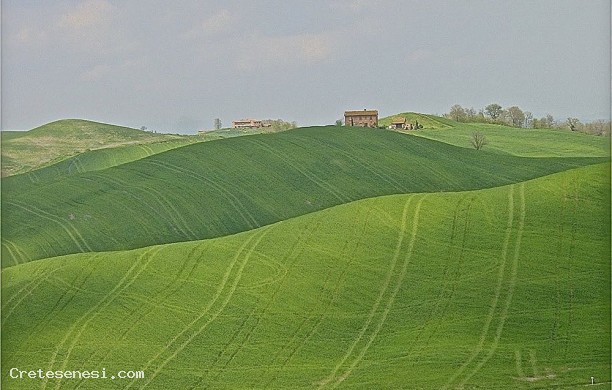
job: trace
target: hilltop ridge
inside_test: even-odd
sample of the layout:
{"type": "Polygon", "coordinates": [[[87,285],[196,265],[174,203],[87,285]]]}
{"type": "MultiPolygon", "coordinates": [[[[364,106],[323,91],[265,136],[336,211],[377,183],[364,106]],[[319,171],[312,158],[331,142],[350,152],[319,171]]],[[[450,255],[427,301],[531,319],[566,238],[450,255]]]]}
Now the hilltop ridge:
{"type": "Polygon", "coordinates": [[[86,151],[138,143],[143,144],[185,138],[185,136],[152,133],[132,128],[79,119],[64,119],[48,123],[25,132],[10,132],[2,136],[2,177],[30,171],[62,160],[66,158],[86,151]]]}

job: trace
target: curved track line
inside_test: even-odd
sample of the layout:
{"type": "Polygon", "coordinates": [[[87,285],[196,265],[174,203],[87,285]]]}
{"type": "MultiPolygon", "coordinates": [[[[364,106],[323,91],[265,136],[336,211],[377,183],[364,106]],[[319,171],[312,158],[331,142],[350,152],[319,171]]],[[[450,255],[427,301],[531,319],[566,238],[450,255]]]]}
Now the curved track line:
{"type": "Polygon", "coordinates": [[[382,317],[367,342],[351,365],[344,374],[343,373],[331,387],[335,388],[348,377],[362,360],[367,351],[380,331],[394,303],[395,298],[401,287],[407,271],[407,269],[411,259],[417,233],[420,209],[423,201],[426,197],[426,195],[419,199],[415,208],[412,229],[408,246],[399,278],[383,312],[382,317]]]}
{"type": "Polygon", "coordinates": [[[256,228],[260,226],[256,219],[252,215],[249,211],[231,191],[209,178],[198,174],[190,170],[170,164],[166,162],[156,161],[147,161],[145,163],[157,166],[176,172],[181,173],[206,182],[212,186],[216,190],[227,197],[228,201],[233,205],[236,210],[249,226],[252,229],[256,228]]]}
{"type": "MultiPolygon", "coordinates": [[[[265,227],[258,233],[252,235],[242,246],[224,277],[223,283],[214,298],[202,314],[192,321],[178,334],[169,341],[164,349],[163,349],[147,363],[143,370],[147,368],[174,344],[178,342],[179,337],[191,330],[201,318],[202,319],[212,306],[219,298],[229,278],[229,274],[243,251],[250,242],[259,234],[253,245],[249,249],[242,262],[238,267],[234,280],[227,293],[225,299],[221,302],[221,306],[213,313],[207,321],[188,336],[185,341],[181,342],[171,354],[164,360],[160,363],[152,374],[148,375],[147,380],[142,386],[147,386],[161,371],[167,364],[171,361],[207,327],[211,323],[219,316],[231,299],[241,279],[243,271],[248,261],[254,250],[269,231],[271,227],[265,227]]],[[[135,381],[131,381],[125,388],[131,387],[135,381]]]]}
{"type": "Polygon", "coordinates": [[[403,246],[403,242],[406,235],[408,211],[413,196],[409,196],[404,206],[398,240],[390,266],[383,286],[377,298],[368,315],[368,317],[357,337],[349,348],[344,356],[334,368],[332,372],[329,376],[319,383],[319,388],[322,388],[332,382],[332,388],[334,388],[351,374],[353,370],[362,359],[371,344],[379,332],[394,301],[396,295],[400,288],[408,266],[415,240],[418,223],[418,216],[421,204],[424,198],[419,199],[415,211],[413,227],[408,248],[396,285],[388,299],[386,306],[378,323],[375,327],[366,343],[347,369],[342,375],[338,376],[338,372],[348,359],[349,359],[369,328],[375,316],[392,281],[403,246]]]}
{"type": "Polygon", "coordinates": [[[25,211],[56,223],[60,225],[75,243],[81,252],[92,252],[92,250],[76,228],[69,222],[66,223],[72,230],[74,234],[80,238],[81,244],[77,239],[71,232],[69,228],[64,224],[60,217],[30,205],[29,207],[25,206],[14,201],[6,203],[19,208],[25,211]],[[82,243],[87,250],[83,249],[82,243]]]}
{"type": "Polygon", "coordinates": [[[508,314],[517,280],[521,241],[524,228],[525,210],[524,183],[519,184],[520,212],[518,230],[516,235],[510,280],[508,284],[508,290],[502,313],[501,313],[498,326],[496,330],[495,337],[489,351],[477,365],[459,384],[460,387],[464,386],[466,382],[482,368],[494,354],[498,346],[508,314]]]}
{"type": "MultiPolygon", "coordinates": [[[[127,288],[131,285],[146,268],[154,257],[156,253],[160,251],[162,247],[153,247],[141,253],[143,254],[133,263],[129,270],[125,273],[123,277],[102,299],[75,322],[71,326],[65,336],[57,346],[52,356],[47,369],[52,371],[60,351],[69,340],[72,340],[66,351],[60,369],[64,371],[71,353],[88,324],[99,314],[99,312],[109,305],[127,288]]],[[[48,382],[48,377],[42,383],[41,389],[46,389],[48,382]]],[[[56,382],[56,389],[60,388],[61,379],[56,382]]]]}
{"type": "Polygon", "coordinates": [[[343,203],[350,202],[352,199],[344,194],[336,188],[330,184],[319,178],[317,176],[298,166],[292,161],[276,151],[268,145],[260,141],[256,140],[248,140],[252,143],[258,145],[286,163],[288,165],[292,167],[312,182],[324,190],[331,194],[343,203]]]}
{"type": "MultiPolygon", "coordinates": [[[[299,339],[297,337],[299,330],[294,334],[288,346],[295,342],[298,343],[285,359],[277,372],[282,372],[287,366],[293,357],[297,354],[300,349],[304,347],[317,330],[325,318],[327,310],[335,303],[350,268],[354,259],[354,254],[357,250],[367,229],[367,224],[372,210],[367,210],[366,215],[361,226],[355,222],[353,234],[354,238],[346,242],[341,252],[343,255],[340,257],[349,259],[344,266],[334,285],[333,283],[334,288],[331,294],[331,299],[327,299],[325,304],[321,309],[321,314],[316,316],[307,317],[301,325],[314,318],[314,323],[306,335],[299,339]],[[347,249],[350,241],[356,245],[350,249],[350,253],[344,254],[347,249]]],[[[326,287],[322,290],[326,292],[329,279],[324,283],[326,287]]],[[[267,383],[266,387],[269,387],[274,378],[267,383]]],[[[356,216],[355,221],[362,220],[356,216]]],[[[312,313],[316,312],[313,309],[312,313]]]]}
{"type": "MultiPolygon", "coordinates": [[[[129,184],[122,180],[115,178],[104,178],[108,181],[120,187],[132,189],[139,191],[146,194],[160,205],[167,215],[168,219],[164,217],[164,221],[169,222],[172,227],[177,229],[188,239],[192,239],[194,240],[200,238],[193,232],[180,212],[174,207],[173,203],[165,196],[157,190],[151,187],[147,187],[139,185],[129,184]]],[[[150,205],[146,201],[144,204],[152,210],[155,215],[159,215],[159,210],[150,205]]],[[[128,194],[137,200],[138,203],[144,203],[141,201],[143,200],[130,192],[128,194]]],[[[95,175],[99,177],[101,175],[95,175]]]]}
{"type": "Polygon", "coordinates": [[[492,322],[495,314],[503,285],[504,277],[508,254],[508,249],[510,242],[514,217],[514,186],[511,185],[508,196],[508,217],[506,225],[506,232],[504,241],[502,247],[501,258],[501,262],[499,270],[497,284],[494,297],[492,302],[476,348],[467,360],[453,375],[444,386],[443,389],[448,388],[457,379],[478,356],[481,352],[484,346],[492,322]]]}
{"type": "Polygon", "coordinates": [[[10,241],[6,239],[4,239],[1,245],[5,247],[9,253],[10,258],[15,265],[22,263],[28,262],[29,260],[27,256],[17,245],[10,241]]]}
{"type": "Polygon", "coordinates": [[[22,302],[25,299],[35,291],[42,283],[46,281],[56,272],[67,266],[64,263],[64,265],[57,267],[54,269],[41,276],[41,278],[35,279],[30,282],[11,297],[8,301],[2,305],[5,306],[18,296],[20,297],[14,305],[9,309],[2,308],[2,317],[1,324],[4,325],[5,321],[10,317],[15,310],[22,302]]]}
{"type": "Polygon", "coordinates": [[[342,149],[333,145],[327,144],[326,147],[335,150],[350,160],[363,167],[368,171],[382,180],[386,182],[396,189],[402,193],[406,191],[406,189],[402,187],[402,185],[396,181],[391,177],[382,172],[377,172],[370,164],[365,161],[359,160],[349,153],[342,149]]]}

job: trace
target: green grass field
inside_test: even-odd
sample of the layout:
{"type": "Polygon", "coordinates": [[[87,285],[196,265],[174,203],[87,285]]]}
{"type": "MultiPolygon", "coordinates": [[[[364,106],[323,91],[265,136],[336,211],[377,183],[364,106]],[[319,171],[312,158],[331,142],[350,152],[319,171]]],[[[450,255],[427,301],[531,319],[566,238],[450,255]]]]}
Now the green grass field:
{"type": "Polygon", "coordinates": [[[19,177],[3,179],[2,263],[5,267],[28,261],[71,253],[130,249],[157,244],[222,236],[248,230],[314,211],[360,199],[398,193],[460,191],[494,187],[522,181],[571,168],[608,160],[604,158],[528,158],[482,152],[389,131],[327,126],[193,144],[109,169],[69,176],[64,179],[37,184],[19,177]]]}
{"type": "MultiPolygon", "coordinates": [[[[197,137],[138,139],[144,132],[89,122],[59,122],[27,133],[2,132],[12,151],[20,138],[30,138],[22,152],[41,162],[31,140],[52,146],[56,162],[23,168],[29,172],[2,178],[2,336],[1,386],[7,389],[547,389],[583,389],[594,377],[598,389],[611,387],[611,198],[609,138],[551,130],[526,130],[486,124],[465,124],[429,115],[404,112],[409,120],[417,119],[427,128],[403,134],[395,131],[329,126],[297,129],[274,134],[229,131],[197,137]],[[52,371],[103,370],[107,379],[13,379],[11,369],[52,371]],[[468,140],[474,130],[482,131],[491,142],[481,151],[472,150],[468,140]],[[144,371],[142,379],[110,379],[121,370],[144,371]],[[103,149],[77,152],[74,145],[98,141],[103,149]],[[71,146],[60,145],[62,138],[73,139],[71,146]]],[[[26,167],[21,156],[13,165],[26,167]]],[[[3,163],[11,159],[3,150],[3,163]]]]}
{"type": "Polygon", "coordinates": [[[583,156],[610,156],[610,137],[596,136],[564,130],[538,129],[524,129],[492,124],[459,123],[445,119],[449,127],[443,128],[427,128],[408,132],[411,134],[466,148],[472,148],[470,141],[473,133],[477,131],[485,135],[489,143],[485,145],[483,150],[488,152],[530,157],[560,157],[583,156]]]}
{"type": "Polygon", "coordinates": [[[2,132],[2,177],[31,171],[58,162],[86,151],[129,144],[145,144],[187,138],[183,136],[162,134],[156,134],[135,129],[78,119],[67,119],[49,123],[26,132],[2,132]]]}
{"type": "Polygon", "coordinates": [[[185,138],[151,143],[117,146],[87,151],[64,159],[56,163],[23,173],[5,178],[4,184],[9,191],[16,189],[20,191],[37,190],[41,185],[82,173],[98,171],[136,161],[152,155],[198,142],[208,141],[217,138],[201,137],[185,138]]]}
{"type": "Polygon", "coordinates": [[[373,388],[448,389],[520,389],[583,388],[593,378],[610,386],[610,169],[608,163],[574,169],[541,178],[483,190],[405,194],[371,198],[332,207],[234,235],[206,240],[155,246],[129,251],[78,254],[30,262],[2,270],[2,387],[9,389],[59,389],[198,388],[369,389],[373,388]],[[144,380],[12,379],[7,375],[11,368],[51,370],[106,370],[109,376],[120,370],[144,370],[144,380]]]}
{"type": "Polygon", "coordinates": [[[378,123],[380,127],[381,126],[388,127],[392,122],[394,118],[405,118],[409,123],[416,124],[416,122],[423,126],[423,129],[447,129],[455,126],[458,122],[448,121],[443,118],[432,115],[429,115],[411,112],[407,112],[405,113],[400,113],[386,117],[380,118],[378,123]]]}

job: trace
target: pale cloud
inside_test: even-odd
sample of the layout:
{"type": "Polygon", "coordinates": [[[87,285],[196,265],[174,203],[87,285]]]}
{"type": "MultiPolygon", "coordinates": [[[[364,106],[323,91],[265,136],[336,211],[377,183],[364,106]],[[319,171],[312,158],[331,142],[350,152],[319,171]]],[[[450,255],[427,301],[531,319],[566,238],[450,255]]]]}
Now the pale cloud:
{"type": "Polygon", "coordinates": [[[189,39],[195,39],[218,34],[230,30],[231,26],[235,25],[238,17],[227,9],[220,9],[210,16],[205,18],[198,23],[189,31],[183,35],[184,38],[189,39]]]}
{"type": "Polygon", "coordinates": [[[327,34],[302,34],[287,36],[281,36],[275,37],[255,34],[242,41],[239,52],[236,55],[236,65],[239,70],[251,70],[275,67],[297,66],[305,63],[310,64],[322,62],[331,58],[336,44],[335,39],[331,36],[327,34]]]}
{"type": "Polygon", "coordinates": [[[380,6],[381,0],[335,0],[330,3],[330,6],[332,9],[349,10],[356,13],[363,11],[369,8],[375,8],[380,6]]]}
{"type": "Polygon", "coordinates": [[[83,73],[80,77],[81,81],[91,82],[99,80],[112,73],[113,68],[109,65],[105,64],[99,64],[83,73]]]}
{"type": "Polygon", "coordinates": [[[49,35],[45,30],[38,28],[30,26],[24,26],[17,32],[9,37],[9,42],[24,45],[28,45],[46,41],[49,35]]]}
{"type": "Polygon", "coordinates": [[[106,0],[87,0],[82,2],[76,7],[70,10],[61,16],[57,25],[62,28],[73,29],[80,29],[102,25],[109,21],[115,9],[115,7],[106,0]]]}
{"type": "Polygon", "coordinates": [[[434,54],[433,51],[424,49],[417,49],[410,52],[405,56],[405,63],[410,64],[415,64],[424,62],[429,61],[433,58],[434,54]]]}

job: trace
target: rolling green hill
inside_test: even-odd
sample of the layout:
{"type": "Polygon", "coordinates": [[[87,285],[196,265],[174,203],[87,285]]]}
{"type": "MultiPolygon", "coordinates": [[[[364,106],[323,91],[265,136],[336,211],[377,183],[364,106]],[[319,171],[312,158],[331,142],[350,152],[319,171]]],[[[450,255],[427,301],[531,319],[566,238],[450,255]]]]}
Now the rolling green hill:
{"type": "Polygon", "coordinates": [[[411,112],[406,112],[404,113],[400,113],[379,119],[379,126],[388,127],[392,123],[393,119],[398,117],[405,118],[409,123],[416,124],[417,121],[425,129],[445,129],[453,127],[456,122],[447,123],[444,119],[433,115],[429,115],[411,112]]]}
{"type": "Polygon", "coordinates": [[[417,135],[459,146],[471,147],[470,141],[472,134],[477,130],[485,135],[490,143],[483,148],[488,151],[500,153],[509,153],[514,155],[535,157],[544,156],[610,156],[610,138],[562,130],[540,129],[521,129],[498,125],[484,124],[462,124],[448,131],[426,129],[413,132],[417,135]]]}
{"type": "Polygon", "coordinates": [[[527,158],[476,151],[389,131],[329,126],[299,129],[270,135],[258,135],[194,144],[98,172],[88,172],[32,187],[11,186],[11,181],[3,181],[2,262],[5,267],[28,261],[71,253],[131,249],[150,245],[215,237],[241,232],[314,211],[364,198],[397,193],[459,191],[501,186],[580,166],[608,160],[604,158],[527,158]]]}
{"type": "MultiPolygon", "coordinates": [[[[420,123],[427,124],[424,129],[405,131],[413,135],[419,136],[466,148],[472,148],[470,141],[473,133],[477,131],[485,135],[489,143],[483,149],[489,152],[530,157],[547,157],[610,156],[610,138],[563,130],[543,129],[524,129],[495,124],[475,123],[461,123],[445,118],[422,114],[414,114],[414,116],[405,116],[412,124],[416,118],[420,123]],[[425,118],[431,119],[433,124],[426,123],[425,118]]],[[[406,114],[399,114],[382,119],[380,122],[386,126],[391,123],[392,118],[406,114]]]]}
{"type": "Polygon", "coordinates": [[[185,136],[156,134],[135,129],[78,119],[67,119],[49,123],[18,135],[13,132],[2,132],[2,177],[30,171],[62,160],[68,157],[93,149],[113,147],[121,145],[150,143],[185,138],[185,136]]]}
{"type": "MultiPolygon", "coordinates": [[[[334,207],[228,237],[150,247],[130,251],[71,255],[16,265],[2,272],[2,386],[10,389],[194,388],[305,388],[518,389],[583,388],[593,375],[598,383],[610,383],[610,164],[599,164],[498,188],[440,194],[438,181],[419,184],[429,194],[406,194],[367,199],[334,207]],[[8,375],[12,366],[24,370],[106,370],[109,379],[12,379],[8,375]],[[144,370],[144,379],[110,379],[120,370],[144,370]]],[[[470,153],[422,139],[395,134],[386,145],[386,134],[375,145],[404,151],[403,156],[417,152],[409,145],[417,145],[436,160],[453,151],[452,160],[466,171],[470,153]]],[[[323,179],[325,170],[315,171],[296,155],[291,161],[299,180],[314,181],[339,195],[348,194],[339,177],[323,179]]],[[[252,139],[242,145],[261,161],[261,150],[281,149],[280,141],[252,139]]],[[[298,147],[325,128],[286,133],[283,140],[298,147]]],[[[213,153],[202,144],[182,148],[185,153],[213,153]]],[[[399,182],[400,177],[376,167],[373,160],[369,169],[399,182]]],[[[226,153],[239,147],[235,143],[216,144],[226,153]]],[[[169,151],[162,164],[180,166],[169,151]]],[[[504,174],[510,182],[511,165],[499,155],[494,158],[506,162],[504,174]]],[[[359,137],[370,145],[383,133],[372,133],[372,138],[359,137]]],[[[493,162],[480,155],[473,154],[484,167],[493,162]]],[[[284,158],[270,160],[281,173],[284,158]]],[[[336,153],[329,160],[353,161],[336,153]]],[[[363,158],[354,143],[352,158],[363,158]]],[[[534,176],[532,160],[522,159],[534,176]]],[[[479,172],[472,185],[487,178],[479,172]]],[[[64,194],[79,191],[76,182],[64,194]]],[[[149,159],[160,165],[163,154],[149,159]]],[[[361,133],[343,132],[350,140],[361,133]]],[[[266,191],[265,200],[279,207],[266,191]]],[[[230,161],[244,169],[241,158],[230,161]]],[[[339,148],[341,137],[329,142],[339,148]]],[[[457,177],[452,184],[468,186],[457,177]]],[[[126,180],[124,191],[131,191],[126,180]]]]}
{"type": "Polygon", "coordinates": [[[192,137],[158,142],[119,146],[87,151],[65,159],[56,163],[23,173],[3,178],[3,184],[8,190],[15,189],[22,191],[34,190],[44,184],[60,179],[86,172],[97,171],[131,162],[159,153],[197,142],[203,142],[217,138],[204,136],[202,137],[192,137]]]}

